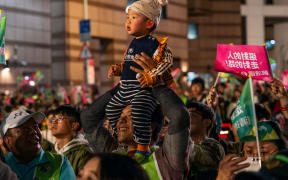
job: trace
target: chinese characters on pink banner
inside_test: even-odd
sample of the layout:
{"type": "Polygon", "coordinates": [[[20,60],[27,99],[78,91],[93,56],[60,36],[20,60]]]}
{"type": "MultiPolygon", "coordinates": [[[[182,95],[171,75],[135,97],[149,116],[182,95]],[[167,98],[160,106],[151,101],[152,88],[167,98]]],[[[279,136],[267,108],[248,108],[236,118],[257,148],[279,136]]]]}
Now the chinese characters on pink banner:
{"type": "Polygon", "coordinates": [[[252,75],[252,78],[260,80],[271,81],[272,79],[271,71],[270,66],[265,47],[263,46],[238,45],[227,45],[219,44],[217,47],[217,53],[216,62],[214,67],[215,71],[232,73],[239,76],[244,77],[248,77],[248,75],[252,75]]]}
{"type": "Polygon", "coordinates": [[[249,73],[243,72],[243,75],[246,77],[249,74],[253,76],[265,75],[269,75],[268,71],[266,70],[261,71],[258,64],[257,57],[255,53],[239,52],[234,52],[233,55],[231,51],[229,51],[229,55],[227,59],[228,60],[225,60],[226,65],[231,68],[242,69],[250,69],[252,70],[247,72],[249,73]]]}

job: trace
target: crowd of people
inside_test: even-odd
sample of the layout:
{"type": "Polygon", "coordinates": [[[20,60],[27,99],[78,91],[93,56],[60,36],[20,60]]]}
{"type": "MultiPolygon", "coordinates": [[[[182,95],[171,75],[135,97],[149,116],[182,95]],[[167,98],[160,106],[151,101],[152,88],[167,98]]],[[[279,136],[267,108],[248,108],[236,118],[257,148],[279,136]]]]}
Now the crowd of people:
{"type": "MultiPolygon", "coordinates": [[[[248,167],[253,165],[253,161],[247,161],[250,157],[258,158],[257,145],[256,141],[240,142],[227,112],[232,105],[235,110],[235,99],[238,100],[241,92],[242,85],[235,86],[233,91],[221,83],[207,91],[201,78],[195,78],[192,82],[190,89],[191,95],[187,97],[179,92],[179,86],[173,89],[161,81],[152,87],[152,93],[157,101],[157,105],[151,117],[151,141],[149,148],[151,152],[147,157],[139,159],[136,155],[138,145],[134,139],[134,127],[132,117],[131,103],[123,109],[114,129],[110,125],[106,115],[106,107],[110,100],[119,90],[121,83],[96,99],[85,108],[70,104],[52,106],[44,113],[37,111],[31,111],[31,104],[18,104],[9,110],[2,111],[1,128],[1,160],[0,177],[7,179],[77,179],[105,179],[224,179],[241,179],[254,177],[258,179],[286,179],[287,175],[285,171],[288,167],[287,137],[288,101],[288,93],[281,82],[276,79],[269,83],[254,83],[255,108],[259,128],[264,124],[274,132],[277,138],[264,140],[260,139],[260,152],[262,167],[256,170],[248,167]],[[230,124],[228,136],[223,138],[220,134],[224,131],[220,124],[230,124]],[[219,125],[221,130],[216,130],[219,125]]],[[[149,68],[151,59],[147,57],[137,61],[144,70],[149,68]]],[[[5,98],[2,98],[0,103],[5,109],[5,98]]]]}

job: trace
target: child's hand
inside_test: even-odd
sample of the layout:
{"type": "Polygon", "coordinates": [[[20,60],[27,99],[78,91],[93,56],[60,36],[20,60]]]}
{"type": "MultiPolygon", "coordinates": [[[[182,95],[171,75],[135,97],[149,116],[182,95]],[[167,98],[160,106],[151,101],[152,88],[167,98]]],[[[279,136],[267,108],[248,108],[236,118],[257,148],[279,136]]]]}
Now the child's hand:
{"type": "Polygon", "coordinates": [[[117,69],[116,66],[112,65],[112,67],[111,65],[108,71],[108,79],[109,79],[113,76],[114,76],[117,69]]]}

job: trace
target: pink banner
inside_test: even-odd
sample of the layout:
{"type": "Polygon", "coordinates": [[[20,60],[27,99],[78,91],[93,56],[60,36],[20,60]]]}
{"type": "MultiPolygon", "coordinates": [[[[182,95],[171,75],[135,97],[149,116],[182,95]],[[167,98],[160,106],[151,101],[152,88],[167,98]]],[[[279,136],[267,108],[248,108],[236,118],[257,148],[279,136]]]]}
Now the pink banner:
{"type": "Polygon", "coordinates": [[[272,81],[273,78],[271,74],[271,70],[269,61],[266,50],[264,46],[244,45],[235,45],[217,44],[217,54],[215,66],[214,65],[214,70],[220,72],[226,72],[234,74],[238,76],[244,77],[248,77],[248,75],[252,75],[253,80],[254,79],[268,81],[272,81]]]}
{"type": "Polygon", "coordinates": [[[25,103],[28,104],[30,103],[34,103],[36,101],[31,97],[26,97],[25,99],[25,103]]]}
{"type": "Polygon", "coordinates": [[[288,89],[288,71],[284,71],[282,75],[282,79],[281,77],[282,81],[282,82],[286,89],[287,87],[288,89]]]}

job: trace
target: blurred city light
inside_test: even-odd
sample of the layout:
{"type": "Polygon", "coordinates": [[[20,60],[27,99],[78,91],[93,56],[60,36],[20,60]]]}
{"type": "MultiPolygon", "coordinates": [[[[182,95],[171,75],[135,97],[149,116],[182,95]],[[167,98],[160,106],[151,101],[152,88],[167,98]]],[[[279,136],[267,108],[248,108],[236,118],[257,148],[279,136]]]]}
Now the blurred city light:
{"type": "Polygon", "coordinates": [[[2,71],[3,75],[9,73],[10,69],[11,68],[4,68],[2,71]]]}
{"type": "Polygon", "coordinates": [[[194,78],[195,80],[196,74],[195,72],[189,72],[187,73],[188,77],[188,81],[192,81],[194,78]]]}
{"type": "Polygon", "coordinates": [[[181,71],[183,72],[187,72],[189,67],[188,68],[189,64],[187,61],[182,61],[181,64],[181,71]]]}
{"type": "Polygon", "coordinates": [[[276,42],[275,40],[268,40],[265,42],[266,46],[267,49],[271,49],[275,46],[276,42]]]}
{"type": "Polygon", "coordinates": [[[31,80],[30,82],[29,80],[29,85],[31,86],[35,86],[35,82],[31,80]]]}
{"type": "Polygon", "coordinates": [[[8,67],[4,68],[1,72],[2,79],[3,78],[7,78],[10,74],[10,68],[6,68],[8,67]]]}
{"type": "Polygon", "coordinates": [[[1,71],[0,80],[2,82],[9,83],[13,82],[13,77],[10,71],[10,68],[7,67],[5,68],[1,71]]]}
{"type": "Polygon", "coordinates": [[[11,58],[11,54],[9,50],[6,48],[5,51],[5,59],[6,61],[10,59],[11,58]]]}

